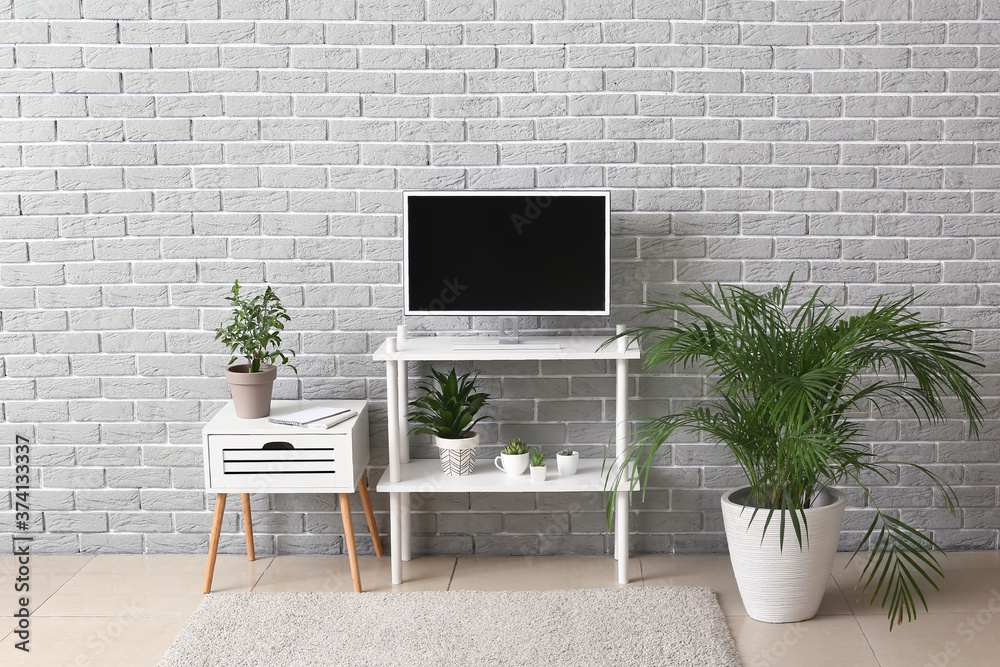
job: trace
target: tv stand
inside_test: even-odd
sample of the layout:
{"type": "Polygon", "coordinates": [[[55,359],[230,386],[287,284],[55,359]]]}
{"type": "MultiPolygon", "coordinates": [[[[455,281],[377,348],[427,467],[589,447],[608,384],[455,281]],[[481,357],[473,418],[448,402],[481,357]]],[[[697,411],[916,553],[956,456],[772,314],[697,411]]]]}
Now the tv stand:
{"type": "MultiPolygon", "coordinates": [[[[392,584],[402,584],[402,561],[410,561],[410,494],[494,492],[604,492],[605,471],[601,460],[583,459],[576,475],[564,477],[556,476],[540,483],[532,483],[527,475],[514,477],[498,471],[491,460],[477,461],[474,475],[445,477],[437,459],[410,460],[408,433],[408,361],[438,362],[511,360],[615,360],[616,460],[625,453],[628,442],[628,360],[640,358],[638,346],[620,338],[616,344],[602,347],[607,337],[586,336],[533,337],[532,342],[515,345],[501,345],[496,339],[488,340],[466,337],[407,337],[405,327],[399,326],[396,337],[389,337],[373,355],[373,360],[386,362],[388,429],[388,466],[377,486],[377,491],[389,493],[392,584]]],[[[628,491],[624,487],[617,492],[614,534],[614,549],[620,585],[628,583],[628,491]]]]}
{"type": "Polygon", "coordinates": [[[501,317],[498,324],[499,332],[499,344],[518,344],[519,340],[519,324],[517,316],[512,317],[501,317]],[[511,327],[508,332],[508,322],[511,327]]]}

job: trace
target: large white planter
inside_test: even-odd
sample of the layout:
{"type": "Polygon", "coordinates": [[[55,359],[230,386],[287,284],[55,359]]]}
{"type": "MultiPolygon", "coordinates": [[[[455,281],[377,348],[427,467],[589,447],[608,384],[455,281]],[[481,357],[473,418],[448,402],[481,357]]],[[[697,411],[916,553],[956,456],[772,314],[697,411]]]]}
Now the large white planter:
{"type": "Polygon", "coordinates": [[[780,515],[776,512],[764,533],[767,511],[762,508],[752,520],[754,509],[743,504],[749,494],[749,487],[728,491],[722,498],[722,511],[733,569],[748,616],[762,622],[782,623],[806,620],[815,616],[820,606],[831,571],[843,522],[846,500],[842,493],[833,489],[826,490],[818,496],[815,506],[805,511],[809,531],[800,548],[790,517],[786,517],[784,548],[779,547],[780,515]]]}
{"type": "Polygon", "coordinates": [[[470,437],[458,439],[446,439],[438,436],[434,436],[435,443],[438,447],[443,473],[447,476],[464,476],[473,474],[475,467],[475,459],[476,449],[479,443],[479,434],[474,434],[470,437]]]}

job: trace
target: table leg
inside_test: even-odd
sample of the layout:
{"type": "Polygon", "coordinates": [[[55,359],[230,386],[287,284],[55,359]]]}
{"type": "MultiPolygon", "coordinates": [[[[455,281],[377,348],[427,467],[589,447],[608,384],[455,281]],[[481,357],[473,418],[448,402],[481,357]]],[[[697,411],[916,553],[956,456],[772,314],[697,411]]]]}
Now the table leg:
{"type": "Polygon", "coordinates": [[[374,514],[368,489],[366,476],[362,475],[358,488],[359,493],[366,517],[376,556],[380,558],[383,552],[380,538],[374,514]]]}
{"type": "Polygon", "coordinates": [[[351,514],[349,494],[343,493],[339,494],[346,545],[348,550],[353,582],[354,591],[360,593],[362,590],[358,558],[351,514]]]}
{"type": "Polygon", "coordinates": [[[217,495],[212,529],[210,539],[207,567],[204,584],[204,593],[207,594],[211,592],[212,582],[216,560],[227,494],[219,493],[217,495]]]}
{"type": "Polygon", "coordinates": [[[250,498],[249,493],[243,493],[241,496],[243,512],[243,517],[247,549],[248,561],[255,561],[255,555],[250,498]]]}
{"type": "Polygon", "coordinates": [[[411,506],[410,502],[411,496],[410,492],[400,492],[400,556],[402,561],[407,562],[411,560],[411,506]]]}
{"type": "Polygon", "coordinates": [[[390,556],[392,580],[393,585],[398,585],[402,583],[402,557],[401,550],[400,493],[396,492],[390,492],[390,556]]]}
{"type": "MultiPolygon", "coordinates": [[[[621,466],[628,447],[629,426],[628,419],[628,360],[620,357],[616,363],[616,465],[621,466]]],[[[628,514],[628,493],[620,490],[616,495],[615,555],[618,561],[618,584],[625,584],[629,582],[628,569],[629,551],[628,514]]],[[[628,341],[621,337],[618,341],[619,352],[624,353],[627,349],[628,341]]],[[[624,325],[617,325],[616,332],[621,335],[624,331],[624,325]]]]}

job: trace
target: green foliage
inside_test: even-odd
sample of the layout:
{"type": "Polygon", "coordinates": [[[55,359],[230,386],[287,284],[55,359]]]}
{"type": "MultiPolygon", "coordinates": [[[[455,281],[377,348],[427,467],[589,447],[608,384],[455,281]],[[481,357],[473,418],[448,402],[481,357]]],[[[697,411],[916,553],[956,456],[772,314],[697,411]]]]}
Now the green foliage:
{"type": "Polygon", "coordinates": [[[558,455],[565,456],[571,456],[574,454],[574,450],[570,449],[564,449],[560,451],[559,450],[558,455]]]}
{"type": "MultiPolygon", "coordinates": [[[[945,507],[954,513],[957,500],[953,491],[925,467],[881,458],[865,441],[865,424],[851,419],[899,406],[922,420],[936,422],[946,418],[946,405],[956,404],[969,423],[970,433],[977,436],[985,408],[974,388],[978,383],[963,366],[983,366],[957,335],[965,331],[941,328],[943,323],[923,320],[909,310],[916,297],[884,303],[881,299],[865,312],[848,316],[819,299],[818,290],[799,307],[788,303],[791,282],[762,296],[737,286],[719,286],[716,295],[709,286],[680,295],[687,301],[652,303],[645,313],[655,317],[676,313],[676,319],[661,325],[634,328],[619,335],[646,344],[645,367],[697,368],[706,374],[711,397],[676,413],[648,420],[609,478],[615,490],[627,479],[631,490],[638,479],[646,489],[651,464],[658,449],[678,430],[701,433],[731,450],[749,481],[752,500],[770,528],[776,512],[781,546],[790,527],[800,546],[807,532],[804,511],[824,487],[846,483],[859,485],[876,515],[855,556],[874,534],[875,538],[862,578],[863,588],[887,610],[890,624],[915,617],[917,598],[927,608],[920,586],[924,581],[937,588],[933,576],[944,576],[931,550],[940,547],[916,528],[884,512],[864,480],[890,479],[895,465],[913,465],[941,489],[945,507]]],[[[608,502],[609,526],[614,500],[608,502]]]]}
{"type": "Polygon", "coordinates": [[[419,425],[411,428],[410,433],[435,435],[452,440],[472,436],[472,429],[478,422],[491,417],[483,416],[476,418],[476,414],[487,405],[489,398],[487,393],[477,392],[475,384],[478,374],[469,380],[470,372],[458,377],[454,368],[446,375],[431,368],[432,380],[425,380],[417,387],[424,395],[408,404],[413,408],[408,415],[409,420],[419,425]]]}
{"type": "Polygon", "coordinates": [[[227,364],[232,364],[240,357],[246,358],[250,372],[259,372],[261,364],[265,362],[275,364],[277,360],[293,369],[297,373],[296,367],[288,363],[288,355],[295,356],[294,350],[282,351],[280,333],[290,319],[278,296],[273,291],[269,285],[263,293],[249,298],[240,295],[241,287],[237,279],[227,299],[233,306],[232,316],[227,325],[216,329],[215,340],[221,340],[230,350],[233,355],[227,364]]]}
{"type": "Polygon", "coordinates": [[[530,452],[530,465],[536,467],[544,465],[544,463],[546,456],[544,451],[536,448],[530,452]]]}
{"type": "Polygon", "coordinates": [[[528,446],[521,438],[515,438],[510,440],[502,452],[503,454],[512,455],[520,455],[528,452],[528,446]]]}

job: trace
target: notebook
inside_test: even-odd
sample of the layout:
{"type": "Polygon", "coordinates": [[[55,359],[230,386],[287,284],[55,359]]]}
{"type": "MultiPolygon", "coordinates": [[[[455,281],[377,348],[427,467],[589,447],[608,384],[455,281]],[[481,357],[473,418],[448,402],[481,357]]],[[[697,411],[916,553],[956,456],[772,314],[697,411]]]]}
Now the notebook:
{"type": "Polygon", "coordinates": [[[273,423],[304,428],[326,429],[349,419],[357,415],[357,411],[344,408],[335,408],[318,406],[309,408],[278,417],[269,417],[269,421],[273,423]]]}

